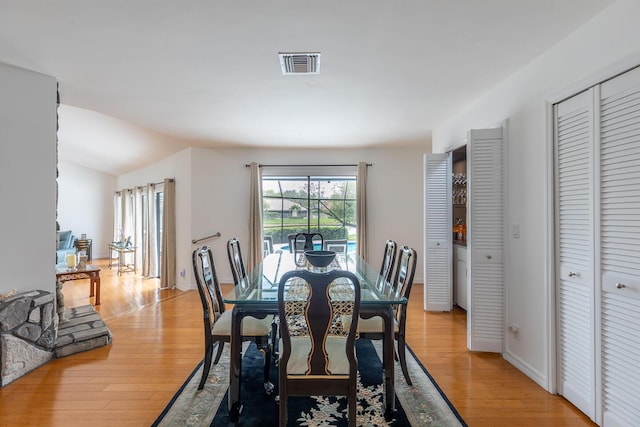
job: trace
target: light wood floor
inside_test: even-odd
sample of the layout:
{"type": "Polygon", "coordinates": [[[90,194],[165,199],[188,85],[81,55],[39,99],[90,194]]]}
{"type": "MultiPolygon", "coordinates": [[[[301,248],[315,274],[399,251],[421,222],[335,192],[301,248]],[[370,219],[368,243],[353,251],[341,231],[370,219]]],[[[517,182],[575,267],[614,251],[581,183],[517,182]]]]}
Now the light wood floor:
{"type": "MultiPolygon", "coordinates": [[[[113,333],[113,343],[109,346],[54,360],[0,389],[0,426],[150,426],[203,356],[202,317],[201,305],[196,291],[158,290],[158,280],[144,280],[130,272],[119,276],[106,266],[106,261],[98,260],[94,264],[101,265],[101,304],[97,309],[113,333]]],[[[464,311],[458,309],[452,313],[425,313],[422,309],[422,286],[415,285],[409,305],[408,343],[465,420],[471,426],[594,426],[591,422],[563,398],[549,394],[498,355],[469,352],[466,348],[466,320],[464,311]]],[[[89,305],[88,291],[89,286],[87,281],[66,282],[64,289],[66,306],[89,305]]]]}

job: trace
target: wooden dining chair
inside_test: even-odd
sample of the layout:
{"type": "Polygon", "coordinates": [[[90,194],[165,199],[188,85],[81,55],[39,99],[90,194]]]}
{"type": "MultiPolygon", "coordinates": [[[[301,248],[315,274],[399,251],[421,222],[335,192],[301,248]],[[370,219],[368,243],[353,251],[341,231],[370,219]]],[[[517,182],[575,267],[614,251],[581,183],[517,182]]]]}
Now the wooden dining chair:
{"type": "Polygon", "coordinates": [[[325,240],[323,248],[324,250],[333,251],[338,254],[342,254],[346,255],[348,251],[348,239],[335,239],[333,240],[325,240]]]}
{"type": "Polygon", "coordinates": [[[284,427],[287,423],[287,400],[289,396],[325,396],[329,395],[348,396],[348,426],[356,426],[357,360],[355,356],[355,342],[357,331],[357,323],[360,307],[360,282],[353,273],[343,270],[335,270],[325,273],[317,273],[306,270],[294,270],[284,274],[279,282],[278,293],[278,302],[281,336],[281,350],[279,368],[279,386],[280,426],[284,427]]]}
{"type": "Polygon", "coordinates": [[[317,232],[312,233],[303,233],[289,234],[287,237],[289,244],[289,253],[295,253],[296,251],[313,250],[315,243],[319,244],[320,248],[324,248],[324,238],[322,234],[317,232]]]}
{"type": "MultiPolygon", "coordinates": [[[[384,253],[379,276],[388,282],[391,282],[392,280],[393,271],[397,254],[397,245],[395,241],[391,240],[387,240],[385,243],[384,253]]],[[[380,283],[377,284],[380,285],[380,283]]]]}
{"type": "MultiPolygon", "coordinates": [[[[205,352],[202,376],[198,388],[203,389],[209,373],[213,355],[214,346],[217,342],[217,353],[213,363],[218,364],[225,343],[230,343],[232,312],[227,311],[223,300],[211,249],[206,246],[193,251],[192,260],[197,286],[203,307],[205,352]]],[[[242,323],[241,335],[243,341],[253,341],[259,350],[263,352],[265,361],[264,366],[264,386],[266,394],[272,394],[274,387],[269,380],[269,371],[271,356],[271,352],[269,344],[269,338],[271,331],[271,318],[259,319],[247,316],[243,318],[242,323]]]]}
{"type": "MultiPolygon", "coordinates": [[[[227,243],[227,252],[235,286],[247,293],[249,289],[250,283],[248,279],[243,259],[239,240],[236,238],[230,238],[227,243]]],[[[277,354],[276,339],[277,335],[278,321],[277,316],[270,316],[264,321],[270,322],[271,328],[271,352],[274,356],[277,354]]]]}
{"type": "Polygon", "coordinates": [[[324,238],[322,234],[318,232],[311,233],[297,233],[295,237],[296,247],[301,243],[303,244],[303,250],[315,250],[315,244],[319,244],[320,249],[322,249],[324,245],[324,238]]]}
{"type": "Polygon", "coordinates": [[[295,258],[298,259],[298,252],[302,253],[305,251],[314,250],[316,242],[322,250],[324,246],[324,238],[322,234],[317,232],[313,233],[297,233],[294,238],[294,252],[295,258]]]}
{"type": "MultiPolygon", "coordinates": [[[[409,299],[415,272],[417,260],[417,255],[415,250],[404,245],[400,250],[398,256],[398,263],[394,278],[391,283],[397,294],[409,299]]],[[[399,359],[403,374],[408,385],[412,385],[406,362],[406,333],[407,307],[406,303],[394,306],[395,317],[394,320],[394,338],[397,343],[397,350],[396,354],[399,359]]],[[[358,330],[360,338],[376,339],[380,340],[384,339],[384,323],[382,317],[376,316],[364,319],[361,316],[358,323],[358,330]]]]}

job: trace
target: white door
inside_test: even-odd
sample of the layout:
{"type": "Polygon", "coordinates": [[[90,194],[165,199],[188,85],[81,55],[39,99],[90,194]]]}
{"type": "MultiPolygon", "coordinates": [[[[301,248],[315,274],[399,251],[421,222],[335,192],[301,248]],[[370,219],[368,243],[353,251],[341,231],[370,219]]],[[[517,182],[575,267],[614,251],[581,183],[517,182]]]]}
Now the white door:
{"type": "Polygon", "coordinates": [[[452,228],[451,177],[451,154],[425,154],[424,159],[424,297],[424,310],[429,311],[451,311],[453,306],[452,289],[452,228]]]}
{"type": "Polygon", "coordinates": [[[467,345],[471,351],[503,352],[504,322],[504,275],[503,256],[504,234],[503,216],[504,204],[504,182],[503,135],[502,127],[493,129],[479,129],[470,131],[467,146],[468,206],[469,226],[467,232],[468,258],[468,280],[467,345]]]}
{"type": "Polygon", "coordinates": [[[593,136],[593,105],[594,93],[592,89],[556,105],[554,113],[555,127],[556,219],[556,241],[557,265],[556,294],[557,306],[558,392],[591,418],[595,419],[596,398],[595,391],[595,341],[594,229],[593,136]]]}
{"type": "Polygon", "coordinates": [[[601,363],[602,417],[604,426],[638,426],[640,420],[640,313],[640,67],[600,85],[600,151],[599,155],[600,177],[600,234],[601,304],[601,363]]]}

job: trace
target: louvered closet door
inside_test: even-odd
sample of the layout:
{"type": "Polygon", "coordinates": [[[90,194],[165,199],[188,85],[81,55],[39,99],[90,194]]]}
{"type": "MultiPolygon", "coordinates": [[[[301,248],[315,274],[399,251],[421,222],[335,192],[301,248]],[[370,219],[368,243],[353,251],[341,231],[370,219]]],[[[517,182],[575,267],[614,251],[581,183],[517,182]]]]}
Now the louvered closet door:
{"type": "Polygon", "coordinates": [[[452,257],[451,178],[451,154],[424,154],[424,189],[425,193],[424,202],[424,230],[425,235],[424,248],[424,276],[425,280],[424,293],[424,310],[429,311],[452,311],[452,282],[451,269],[452,257]]]}
{"type": "Polygon", "coordinates": [[[468,263],[469,275],[469,296],[467,318],[468,348],[474,351],[503,352],[504,320],[503,312],[504,302],[504,273],[503,254],[504,232],[503,216],[504,202],[504,187],[503,137],[501,128],[471,130],[469,134],[467,163],[468,183],[468,212],[469,218],[468,243],[470,247],[468,263]]]}
{"type": "Polygon", "coordinates": [[[602,304],[601,334],[603,426],[638,426],[640,422],[640,328],[640,69],[636,69],[609,81],[601,85],[600,167],[601,241],[602,304]]]}
{"type": "Polygon", "coordinates": [[[555,109],[556,215],[557,284],[556,291],[558,315],[558,392],[590,417],[595,420],[596,397],[595,392],[595,336],[594,237],[593,130],[593,88],[557,105],[555,109]]]}

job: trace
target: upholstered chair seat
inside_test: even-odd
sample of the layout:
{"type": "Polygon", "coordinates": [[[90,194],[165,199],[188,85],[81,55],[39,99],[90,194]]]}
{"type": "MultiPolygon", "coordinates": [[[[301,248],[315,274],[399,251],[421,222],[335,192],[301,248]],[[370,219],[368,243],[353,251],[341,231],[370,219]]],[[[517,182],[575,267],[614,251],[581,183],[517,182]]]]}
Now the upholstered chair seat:
{"type": "MultiPolygon", "coordinates": [[[[383,319],[379,316],[375,316],[367,319],[360,317],[358,324],[358,333],[384,333],[384,323],[383,319]]],[[[397,319],[394,319],[394,333],[399,333],[399,323],[397,319]]]]}
{"type": "MultiPolygon", "coordinates": [[[[271,325],[272,321],[271,316],[261,319],[253,318],[255,317],[245,316],[242,321],[242,326],[241,335],[246,336],[254,336],[269,335],[271,332],[271,325]]],[[[230,310],[222,313],[218,318],[213,325],[212,330],[212,335],[231,335],[231,331],[232,311],[230,310]]]]}
{"type": "MultiPolygon", "coordinates": [[[[325,344],[325,349],[327,354],[328,366],[329,372],[333,375],[349,375],[349,361],[346,356],[345,350],[346,342],[346,337],[327,337],[325,344]]],[[[308,369],[308,360],[312,350],[311,340],[307,337],[296,337],[292,339],[292,353],[287,365],[287,371],[290,376],[301,375],[305,375],[308,369]]],[[[282,339],[279,344],[282,349],[282,339]]]]}

